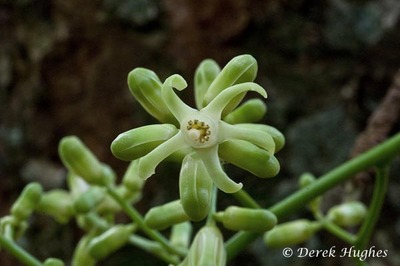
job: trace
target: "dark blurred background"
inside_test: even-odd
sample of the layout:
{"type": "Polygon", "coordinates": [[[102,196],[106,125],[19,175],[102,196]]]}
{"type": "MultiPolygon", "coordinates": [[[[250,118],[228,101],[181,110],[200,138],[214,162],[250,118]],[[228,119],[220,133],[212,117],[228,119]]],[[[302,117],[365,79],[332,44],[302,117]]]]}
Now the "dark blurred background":
{"type": "MultiPolygon", "coordinates": [[[[283,169],[277,178],[261,181],[232,166],[227,169],[236,180],[243,180],[246,190],[267,207],[296,189],[298,176],[306,170],[319,175],[399,131],[400,81],[400,2],[396,0],[355,1],[339,0],[254,1],[238,0],[96,0],[88,1],[68,0],[0,0],[0,216],[8,215],[10,206],[26,183],[38,180],[47,190],[65,186],[65,171],[57,155],[58,140],[66,135],[78,135],[101,160],[111,165],[120,176],[128,164],[113,157],[109,148],[111,142],[119,133],[154,121],[130,95],[126,82],[127,73],[135,67],[145,67],[154,70],[162,80],[174,73],[182,74],[192,85],[194,70],[201,60],[213,57],[222,67],[235,55],[251,53],[259,62],[258,81],[269,93],[267,115],[263,121],[280,129],[287,138],[286,148],[277,155],[283,169]]],[[[73,221],[61,226],[46,217],[34,216],[27,234],[19,243],[41,259],[51,256],[68,259],[81,233],[73,221]]],[[[388,258],[371,260],[372,265],[400,265],[399,178],[400,168],[397,160],[393,166],[393,175],[384,208],[371,244],[389,251],[388,258]]],[[[257,240],[248,250],[227,265],[343,265],[350,262],[339,259],[284,259],[279,250],[270,250],[257,240]]],[[[145,188],[145,196],[138,206],[141,211],[177,196],[177,168],[163,165],[158,172],[167,172],[151,179],[145,188]],[[176,189],[163,190],[174,182],[176,189]]],[[[356,197],[368,201],[374,177],[366,173],[347,186],[326,197],[325,204],[329,205],[348,197],[356,197]]],[[[101,265],[164,265],[144,252],[127,247],[101,265]]],[[[322,232],[306,246],[324,248],[342,244],[322,232]]],[[[0,250],[0,266],[20,265],[15,259],[0,250]]],[[[194,103],[191,94],[186,91],[181,95],[190,103],[194,103]]],[[[222,194],[220,202],[230,204],[231,197],[222,194]]],[[[301,217],[310,216],[305,210],[301,217]]]]}

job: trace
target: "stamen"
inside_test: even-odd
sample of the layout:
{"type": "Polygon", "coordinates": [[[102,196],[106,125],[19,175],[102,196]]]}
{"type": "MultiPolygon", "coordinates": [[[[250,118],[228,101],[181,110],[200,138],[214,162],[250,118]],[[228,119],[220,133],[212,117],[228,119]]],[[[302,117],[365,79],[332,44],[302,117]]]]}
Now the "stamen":
{"type": "Polygon", "coordinates": [[[209,129],[209,125],[204,122],[197,119],[193,120],[189,120],[186,128],[188,131],[189,135],[191,139],[200,143],[203,143],[208,141],[211,134],[211,132],[209,129]]]}

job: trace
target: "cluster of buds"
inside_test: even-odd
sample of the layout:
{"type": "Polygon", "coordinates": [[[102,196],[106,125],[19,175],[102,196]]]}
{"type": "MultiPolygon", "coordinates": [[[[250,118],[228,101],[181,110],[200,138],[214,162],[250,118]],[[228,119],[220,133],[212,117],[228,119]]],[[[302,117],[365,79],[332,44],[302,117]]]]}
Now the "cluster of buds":
{"type": "Polygon", "coordinates": [[[266,90],[254,82],[257,72],[257,62],[251,55],[243,55],[233,58],[222,70],[214,60],[204,60],[196,70],[194,84],[196,109],[185,104],[175,93],[174,88],[180,91],[187,87],[186,81],[179,75],[172,75],[162,83],[153,71],[143,68],[135,68],[128,76],[128,84],[132,94],[148,113],[159,120],[162,124],[147,125],[121,133],[111,144],[112,153],[120,159],[131,161],[136,166],[136,171],[141,178],[146,179],[155,173],[155,169],[161,161],[166,160],[182,162],[179,180],[180,202],[190,220],[199,221],[205,218],[209,212],[213,185],[227,193],[234,193],[242,189],[242,184],[234,182],[223,170],[222,163],[231,163],[259,177],[273,177],[280,171],[280,165],[274,154],[284,146],[284,136],[275,128],[268,125],[254,123],[266,114],[266,104],[261,99],[252,99],[240,104],[247,92],[253,91],[267,98],[266,90]]]}
{"type": "MultiPolygon", "coordinates": [[[[315,220],[304,219],[300,219],[279,224],[269,231],[264,233],[264,241],[268,247],[280,248],[300,244],[309,240],[320,230],[331,228],[331,226],[337,226],[345,229],[358,226],[363,222],[367,212],[367,207],[361,201],[348,201],[331,207],[324,216],[321,210],[321,197],[318,197],[308,203],[308,207],[314,216],[315,220]]],[[[309,173],[305,173],[300,177],[299,184],[300,188],[305,189],[316,181],[315,177],[309,173]]]]}

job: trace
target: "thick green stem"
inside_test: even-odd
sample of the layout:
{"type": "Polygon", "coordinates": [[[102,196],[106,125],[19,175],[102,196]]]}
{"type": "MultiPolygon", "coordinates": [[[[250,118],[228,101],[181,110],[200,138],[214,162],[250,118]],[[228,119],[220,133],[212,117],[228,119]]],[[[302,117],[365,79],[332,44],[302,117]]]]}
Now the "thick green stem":
{"type": "Polygon", "coordinates": [[[176,254],[180,256],[185,256],[187,252],[186,250],[179,249],[171,245],[167,239],[157,231],[150,228],[146,225],[143,218],[139,212],[125,201],[119,196],[115,189],[109,186],[107,188],[109,193],[118,203],[126,213],[137,225],[140,229],[152,239],[160,243],[163,248],[168,251],[172,253],[176,254]]]}
{"type": "Polygon", "coordinates": [[[15,243],[15,242],[9,239],[8,239],[1,234],[0,235],[0,247],[2,247],[8,251],[8,252],[22,263],[25,265],[30,266],[40,266],[44,265],[41,262],[26,251],[15,243]]]}
{"type": "MultiPolygon", "coordinates": [[[[303,208],[309,202],[335,186],[352,177],[358,173],[366,170],[374,166],[383,164],[390,161],[395,156],[400,153],[400,132],[383,143],[364,153],[357,157],[352,159],[341,165],[324,175],[308,186],[300,190],[269,208],[277,217],[279,220],[303,208]]],[[[240,252],[260,235],[252,232],[239,232],[226,242],[226,247],[229,260],[240,252]]]]}

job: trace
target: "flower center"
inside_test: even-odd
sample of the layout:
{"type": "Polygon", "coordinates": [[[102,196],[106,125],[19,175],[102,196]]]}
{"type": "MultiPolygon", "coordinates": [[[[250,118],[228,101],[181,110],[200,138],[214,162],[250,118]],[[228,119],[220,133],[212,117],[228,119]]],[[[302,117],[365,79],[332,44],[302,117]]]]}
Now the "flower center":
{"type": "Polygon", "coordinates": [[[210,126],[204,122],[196,119],[194,120],[189,120],[186,128],[188,131],[190,139],[197,142],[202,143],[209,141],[210,135],[211,135],[210,126]]]}
{"type": "Polygon", "coordinates": [[[199,115],[195,118],[191,117],[182,121],[181,126],[181,130],[184,134],[187,143],[194,148],[207,148],[217,144],[218,129],[213,120],[203,115],[199,115]]]}

